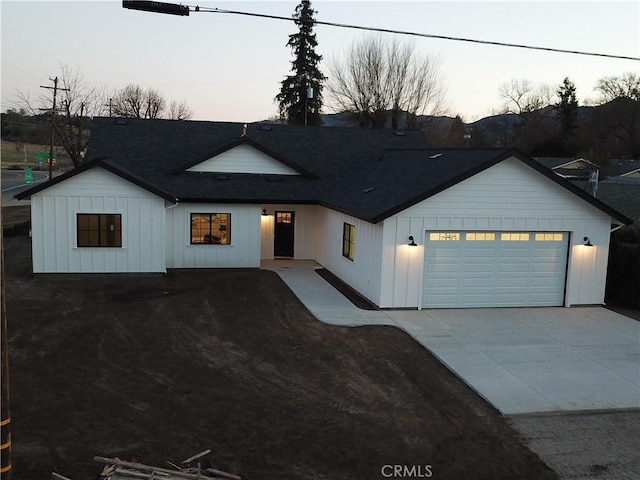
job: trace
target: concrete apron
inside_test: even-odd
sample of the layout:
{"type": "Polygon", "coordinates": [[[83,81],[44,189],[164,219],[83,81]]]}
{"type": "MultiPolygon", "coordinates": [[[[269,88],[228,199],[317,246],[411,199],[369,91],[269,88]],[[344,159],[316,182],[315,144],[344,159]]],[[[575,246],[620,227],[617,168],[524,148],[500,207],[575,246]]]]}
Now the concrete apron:
{"type": "Polygon", "coordinates": [[[316,318],[325,323],[344,326],[387,325],[401,328],[431,352],[445,365],[504,415],[626,409],[640,409],[640,322],[600,307],[564,308],[493,308],[471,309],[389,310],[370,311],[358,309],[314,271],[319,265],[312,261],[288,261],[276,260],[263,262],[263,268],[275,271],[316,318]]]}

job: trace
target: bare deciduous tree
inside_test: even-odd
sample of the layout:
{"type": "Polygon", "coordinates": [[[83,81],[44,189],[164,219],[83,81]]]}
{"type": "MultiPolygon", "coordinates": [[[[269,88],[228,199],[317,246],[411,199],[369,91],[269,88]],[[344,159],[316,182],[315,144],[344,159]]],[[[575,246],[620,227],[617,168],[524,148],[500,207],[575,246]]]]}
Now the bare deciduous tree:
{"type": "Polygon", "coordinates": [[[145,90],[139,85],[133,84],[129,84],[113,96],[112,101],[112,115],[127,118],[137,118],[150,119],[161,118],[165,111],[167,103],[164,97],[159,91],[149,88],[145,90]]]}
{"type": "Polygon", "coordinates": [[[95,116],[101,115],[104,111],[105,105],[105,92],[97,87],[88,85],[84,80],[82,75],[78,69],[72,70],[67,66],[62,66],[62,85],[67,89],[61,91],[61,115],[65,119],[56,121],[56,135],[75,167],[80,166],[88,143],[91,119],[95,116]]]}
{"type": "Polygon", "coordinates": [[[632,72],[628,72],[620,76],[605,77],[598,80],[595,90],[600,94],[595,103],[602,106],[600,114],[602,123],[608,126],[608,130],[602,133],[603,140],[606,141],[607,137],[614,139],[615,143],[620,143],[625,146],[623,155],[628,155],[635,159],[640,158],[640,76],[632,72]]]}
{"type": "Polygon", "coordinates": [[[439,74],[439,63],[430,56],[419,54],[412,43],[402,43],[395,37],[388,39],[381,36],[374,36],[353,42],[345,58],[334,58],[329,64],[330,79],[327,86],[330,98],[330,105],[335,111],[355,113],[359,116],[361,126],[384,127],[389,123],[392,128],[399,127],[401,114],[406,113],[407,128],[423,128],[420,118],[424,115],[442,115],[445,111],[444,100],[445,88],[439,74]]]}
{"type": "Polygon", "coordinates": [[[169,106],[168,113],[168,118],[174,120],[187,120],[191,118],[193,114],[191,110],[186,103],[184,100],[180,102],[175,101],[171,101],[169,106]]]}
{"type": "Polygon", "coordinates": [[[554,96],[553,89],[547,85],[535,85],[530,81],[522,79],[514,79],[501,85],[499,89],[499,95],[504,101],[502,113],[509,113],[521,116],[538,111],[552,104],[554,96]]]}
{"type": "Polygon", "coordinates": [[[640,76],[632,72],[627,72],[619,77],[615,76],[602,78],[598,80],[595,90],[599,93],[600,97],[597,102],[601,105],[619,98],[626,98],[640,102],[640,76]]]}
{"type": "Polygon", "coordinates": [[[506,145],[518,147],[529,154],[534,154],[537,146],[546,138],[552,136],[552,131],[553,108],[547,108],[554,104],[555,93],[552,87],[543,84],[535,85],[527,80],[514,79],[499,86],[499,95],[504,101],[500,114],[510,114],[516,117],[514,121],[504,123],[507,129],[505,133],[506,145]]]}
{"type": "Polygon", "coordinates": [[[27,94],[20,92],[18,94],[19,100],[24,109],[32,115],[38,115],[44,110],[55,116],[55,138],[63,147],[75,167],[82,165],[84,152],[87,147],[91,120],[94,116],[100,115],[104,112],[106,95],[102,89],[85,81],[79,69],[74,69],[64,64],[60,66],[61,72],[58,83],[56,112],[51,112],[53,90],[48,89],[45,94],[39,96],[34,105],[27,94]]]}

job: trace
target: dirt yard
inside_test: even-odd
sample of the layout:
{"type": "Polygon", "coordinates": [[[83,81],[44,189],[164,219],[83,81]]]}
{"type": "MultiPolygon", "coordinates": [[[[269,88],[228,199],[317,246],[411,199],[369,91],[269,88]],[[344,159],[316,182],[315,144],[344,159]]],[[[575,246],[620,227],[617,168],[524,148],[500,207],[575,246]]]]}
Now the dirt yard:
{"type": "Polygon", "coordinates": [[[166,275],[31,275],[29,238],[24,237],[5,238],[14,473],[14,479],[48,479],[52,470],[75,480],[95,479],[102,467],[92,461],[94,455],[113,456],[166,467],[167,460],[177,463],[209,447],[212,466],[253,479],[364,479],[389,478],[390,466],[400,465],[416,475],[402,478],[544,480],[558,477],[522,444],[507,422],[406,334],[390,327],[347,328],[327,326],[314,319],[274,272],[254,270],[172,270],[166,275]]]}

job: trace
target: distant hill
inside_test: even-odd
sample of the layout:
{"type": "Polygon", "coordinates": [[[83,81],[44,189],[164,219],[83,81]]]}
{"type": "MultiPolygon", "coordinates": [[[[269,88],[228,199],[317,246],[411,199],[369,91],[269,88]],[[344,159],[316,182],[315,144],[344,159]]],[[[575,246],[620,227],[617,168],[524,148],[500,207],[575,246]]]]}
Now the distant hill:
{"type": "MultiPolygon", "coordinates": [[[[578,128],[572,136],[567,138],[562,135],[555,109],[551,106],[521,115],[509,114],[492,115],[470,123],[464,123],[459,117],[439,116],[423,116],[409,119],[405,111],[400,114],[397,129],[406,129],[409,123],[422,126],[434,146],[449,147],[515,147],[532,156],[554,156],[558,157],[583,156],[603,165],[607,164],[611,158],[640,158],[640,102],[625,98],[619,98],[602,106],[578,106],[578,128]]],[[[323,125],[330,127],[361,127],[359,115],[346,113],[322,114],[323,125]]],[[[391,128],[388,113],[385,128],[391,128]]]]}

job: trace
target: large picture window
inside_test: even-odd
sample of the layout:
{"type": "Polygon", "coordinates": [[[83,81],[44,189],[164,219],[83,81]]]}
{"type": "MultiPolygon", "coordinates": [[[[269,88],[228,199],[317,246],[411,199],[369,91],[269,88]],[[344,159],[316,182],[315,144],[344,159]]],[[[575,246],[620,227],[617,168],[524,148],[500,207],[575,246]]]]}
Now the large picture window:
{"type": "Polygon", "coordinates": [[[191,213],[191,244],[210,244],[229,245],[231,242],[231,215],[228,213],[191,213]]]}
{"type": "Polygon", "coordinates": [[[122,223],[120,214],[77,214],[77,247],[122,247],[122,223]]]}
{"type": "Polygon", "coordinates": [[[350,260],[354,261],[355,251],[355,226],[344,222],[343,231],[343,244],[342,255],[350,260]]]}

